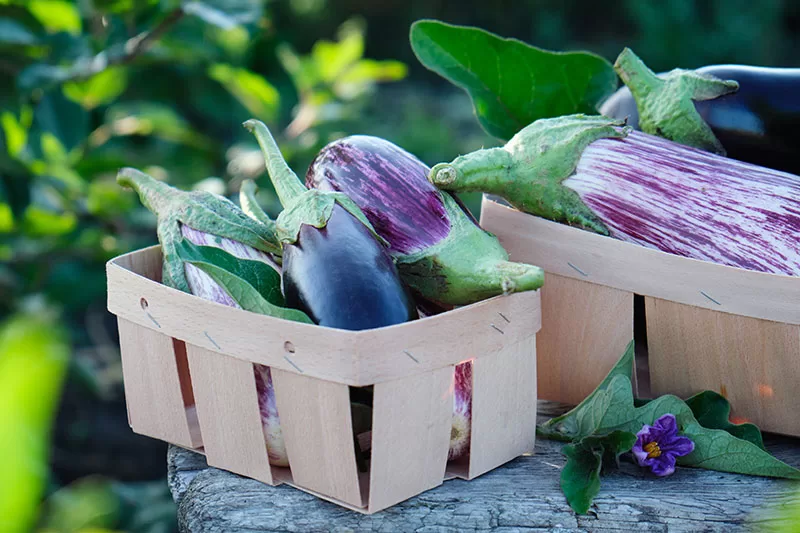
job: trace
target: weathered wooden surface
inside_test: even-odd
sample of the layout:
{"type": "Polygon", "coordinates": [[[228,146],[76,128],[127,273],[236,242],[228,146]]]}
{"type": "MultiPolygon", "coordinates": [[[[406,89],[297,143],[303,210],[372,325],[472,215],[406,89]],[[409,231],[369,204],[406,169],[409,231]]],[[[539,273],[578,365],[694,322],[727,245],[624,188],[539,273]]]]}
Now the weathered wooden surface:
{"type": "MultiPolygon", "coordinates": [[[[168,455],[170,487],[179,506],[177,515],[182,532],[384,531],[388,532],[537,531],[579,532],[598,531],[708,531],[717,532],[748,531],[768,514],[768,507],[783,500],[799,486],[793,482],[699,470],[680,468],[670,477],[662,479],[649,475],[631,463],[623,462],[619,470],[603,477],[601,491],[588,515],[576,516],[569,508],[560,490],[559,473],[565,461],[560,452],[561,443],[538,439],[534,456],[519,458],[506,465],[469,482],[456,479],[384,511],[368,516],[347,510],[287,486],[273,487],[223,471],[207,467],[203,456],[172,446],[168,455]]],[[[779,458],[794,465],[800,465],[800,440],[767,435],[767,448],[779,458]]],[[[540,401],[540,414],[545,405],[540,401]]]]}

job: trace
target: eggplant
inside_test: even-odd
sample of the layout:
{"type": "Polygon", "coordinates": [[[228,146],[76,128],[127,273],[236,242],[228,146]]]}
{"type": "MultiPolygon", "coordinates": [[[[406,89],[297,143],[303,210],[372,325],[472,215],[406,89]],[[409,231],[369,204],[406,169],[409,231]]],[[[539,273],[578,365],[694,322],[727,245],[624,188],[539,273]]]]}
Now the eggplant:
{"type": "Polygon", "coordinates": [[[509,261],[507,253],[494,236],[482,230],[449,193],[437,190],[427,179],[429,168],[413,155],[388,141],[377,137],[357,135],[335,141],[322,149],[309,167],[306,177],[307,186],[323,191],[343,192],[358,205],[379,235],[389,243],[389,249],[405,282],[423,299],[446,306],[467,304],[500,294],[540,288],[543,281],[543,271],[535,266],[509,261]]]}
{"type": "Polygon", "coordinates": [[[415,319],[419,316],[409,291],[402,281],[387,248],[358,207],[345,194],[308,190],[286,164],[270,132],[264,124],[254,119],[244,124],[255,135],[264,154],[267,170],[284,209],[277,221],[279,237],[282,243],[283,289],[287,305],[303,311],[316,323],[322,326],[351,330],[359,330],[387,326],[415,319]]]}
{"type": "Polygon", "coordinates": [[[503,147],[480,150],[434,166],[428,178],[436,185],[451,191],[478,191],[499,195],[522,211],[677,255],[757,271],[788,275],[800,275],[800,180],[797,176],[723,157],[632,130],[620,120],[597,116],[574,115],[536,121],[519,132],[503,147]]]}
{"type": "MultiPolygon", "coordinates": [[[[135,169],[127,168],[119,172],[118,183],[137,191],[144,205],[158,217],[158,234],[164,256],[162,281],[165,285],[193,294],[201,298],[236,308],[243,308],[225,289],[199,268],[182,261],[175,250],[178,240],[185,239],[197,245],[220,248],[240,259],[260,260],[278,270],[275,260],[281,250],[274,222],[266,218],[261,222],[249,220],[229,199],[206,192],[186,192],[175,189],[135,169]]],[[[288,467],[289,463],[278,415],[270,368],[259,364],[253,364],[263,431],[269,460],[273,466],[288,467]]]]}
{"type": "MultiPolygon", "coordinates": [[[[797,153],[797,147],[800,143],[800,68],[777,68],[736,65],[711,65],[696,69],[697,73],[736,81],[739,86],[738,91],[707,100],[693,101],[694,107],[724,148],[728,157],[794,174],[800,174],[800,158],[797,153]]],[[[622,87],[601,106],[600,113],[613,118],[628,118],[628,124],[639,130],[639,116],[635,100],[628,87],[622,87]]]]}

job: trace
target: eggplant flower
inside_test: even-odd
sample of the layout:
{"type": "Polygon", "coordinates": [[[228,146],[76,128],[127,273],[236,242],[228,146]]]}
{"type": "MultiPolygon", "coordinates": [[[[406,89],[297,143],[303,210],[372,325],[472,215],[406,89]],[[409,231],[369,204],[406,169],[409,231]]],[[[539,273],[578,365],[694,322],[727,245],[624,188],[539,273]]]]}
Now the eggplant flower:
{"type": "Polygon", "coordinates": [[[678,436],[678,428],[676,418],[673,414],[668,413],[656,420],[653,426],[645,425],[637,434],[637,439],[632,450],[638,464],[644,467],[649,467],[656,476],[667,476],[674,472],[677,457],[688,455],[694,450],[694,444],[689,438],[678,436]]]}

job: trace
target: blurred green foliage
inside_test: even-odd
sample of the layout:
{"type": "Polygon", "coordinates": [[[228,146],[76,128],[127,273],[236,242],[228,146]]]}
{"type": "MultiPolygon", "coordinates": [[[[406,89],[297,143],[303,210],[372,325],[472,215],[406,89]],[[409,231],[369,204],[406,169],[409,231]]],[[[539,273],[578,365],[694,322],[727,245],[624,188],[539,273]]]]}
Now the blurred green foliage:
{"type": "MultiPolygon", "coordinates": [[[[192,0],[0,0],[0,329],[0,379],[14,386],[0,386],[0,461],[29,456],[26,466],[0,464],[0,490],[15,487],[15,494],[0,492],[0,529],[12,520],[48,531],[121,530],[158,533],[174,530],[174,508],[163,481],[154,481],[164,474],[163,446],[129,432],[121,395],[121,376],[115,322],[105,310],[105,261],[117,255],[155,242],[154,217],[113,180],[119,166],[135,166],[182,188],[202,188],[234,197],[242,180],[263,175],[263,159],[252,137],[240,125],[253,116],[268,123],[289,162],[301,174],[323,144],[350,133],[375,134],[397,143],[431,164],[494,142],[475,123],[468,97],[416,63],[408,41],[409,25],[418,18],[436,18],[458,24],[471,24],[551,50],[588,49],[612,60],[624,45],[632,46],[656,71],[719,62],[797,65],[800,49],[800,4],[786,0],[755,3],[742,0],[627,0],[611,4],[586,0],[554,0],[431,2],[427,0],[192,0]],[[48,474],[48,427],[58,411],[48,474]],[[65,391],[56,407],[62,373],[67,375],[65,391]]],[[[274,216],[280,207],[267,179],[262,179],[259,201],[274,216]]]]}

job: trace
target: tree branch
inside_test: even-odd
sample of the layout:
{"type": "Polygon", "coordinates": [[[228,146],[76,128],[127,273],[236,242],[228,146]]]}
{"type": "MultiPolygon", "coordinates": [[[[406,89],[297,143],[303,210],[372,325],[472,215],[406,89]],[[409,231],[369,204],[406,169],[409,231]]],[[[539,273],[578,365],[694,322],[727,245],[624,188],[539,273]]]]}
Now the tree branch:
{"type": "Polygon", "coordinates": [[[128,64],[145,51],[166,33],[186,14],[181,6],[173,10],[155,27],[151,30],[143,32],[120,45],[110,47],[109,49],[99,53],[92,58],[84,61],[79,61],[65,70],[63,74],[55,81],[62,83],[89,78],[115,65],[128,64]]]}

